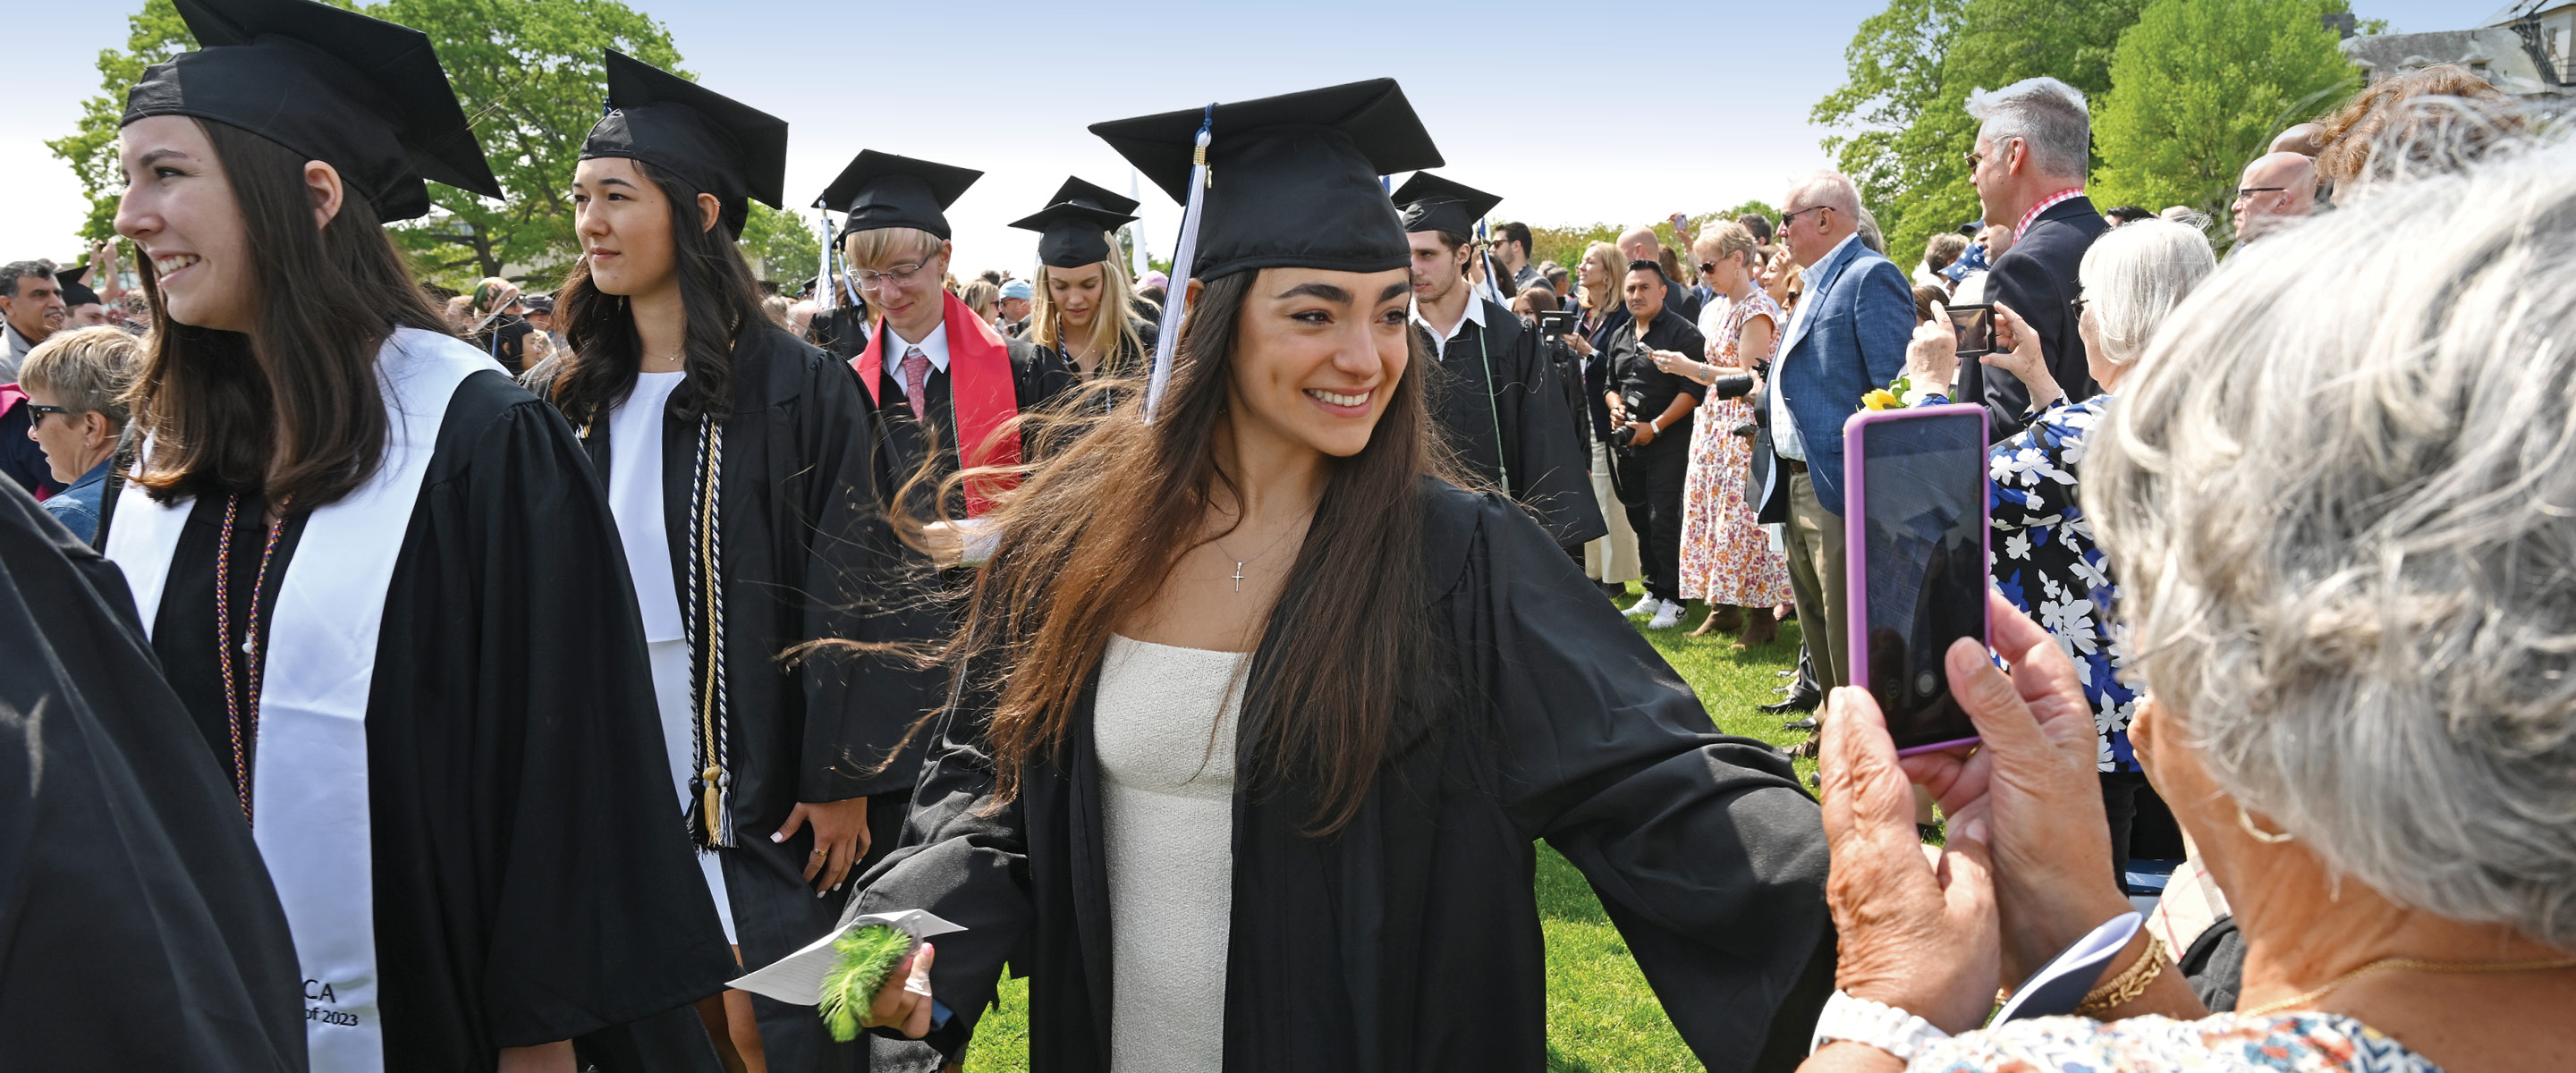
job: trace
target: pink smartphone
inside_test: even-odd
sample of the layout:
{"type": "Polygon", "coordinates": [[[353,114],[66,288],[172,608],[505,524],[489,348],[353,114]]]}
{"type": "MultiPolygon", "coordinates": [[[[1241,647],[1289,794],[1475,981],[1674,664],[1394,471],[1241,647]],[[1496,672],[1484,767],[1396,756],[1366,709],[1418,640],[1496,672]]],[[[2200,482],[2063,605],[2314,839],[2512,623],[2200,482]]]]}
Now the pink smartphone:
{"type": "Polygon", "coordinates": [[[1970,404],[1856,413],[1845,422],[1844,490],[1849,664],[1847,683],[1868,688],[1883,712],[1900,755],[1940,750],[1976,741],[1974,725],[1950,693],[1944,662],[1947,649],[1961,636],[1988,643],[1988,464],[1985,410],[1970,404]]]}

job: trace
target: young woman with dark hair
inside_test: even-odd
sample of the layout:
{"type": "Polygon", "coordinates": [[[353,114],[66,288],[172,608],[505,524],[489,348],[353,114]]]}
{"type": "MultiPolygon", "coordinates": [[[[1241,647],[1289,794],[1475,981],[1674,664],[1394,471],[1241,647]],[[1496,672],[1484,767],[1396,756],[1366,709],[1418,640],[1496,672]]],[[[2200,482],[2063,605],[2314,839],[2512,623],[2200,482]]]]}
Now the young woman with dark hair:
{"type": "MultiPolygon", "coordinates": [[[[570,191],[583,253],[559,292],[572,355],[541,390],[572,420],[606,485],[642,615],[673,786],[737,955],[759,964],[802,948],[832,927],[854,866],[893,847],[916,768],[880,764],[927,705],[918,670],[828,654],[796,660],[799,647],[820,638],[865,638],[899,615],[871,598],[901,551],[881,517],[872,467],[869,413],[847,364],[789,334],[769,317],[736,240],[751,198],[780,202],[786,123],[613,51],[607,57],[611,111],[590,133],[570,191]]],[[[830,1042],[813,1016],[730,990],[699,1005],[719,1048],[753,1070],[864,1069],[863,1049],[830,1042]]]]}
{"type": "Polygon", "coordinates": [[[565,423],[478,350],[448,334],[379,224],[427,212],[425,178],[494,196],[499,192],[421,33],[320,4],[204,2],[181,7],[203,48],[150,68],[130,93],[120,143],[127,183],[116,226],[143,251],[156,330],[131,398],[141,452],[103,525],[168,681],[205,735],[273,879],[302,968],[303,1024],[314,1070],[572,1070],[576,1038],[655,1018],[719,989],[731,968],[713,909],[669,809],[643,644],[608,508],[565,423]]]}
{"type": "Polygon", "coordinates": [[[1166,389],[1129,398],[984,516],[998,536],[957,643],[960,704],[924,725],[929,755],[902,848],[864,877],[852,913],[922,909],[965,927],[920,948],[877,995],[867,1022],[960,1054],[1007,961],[1029,977],[1032,1066],[1058,1070],[1541,1069],[1546,1062],[1543,947],[1531,878],[1541,837],[1586,871],[1690,1045],[1720,1072],[1794,1065],[1831,980],[1820,819],[1782,755],[1757,742],[1719,736],[1686,687],[1600,599],[1521,506],[1444,481],[1419,374],[1432,360],[1409,326],[1408,242],[1376,176],[1441,162],[1395,83],[1379,81],[1094,126],[1176,198],[1191,194],[1193,133],[1214,129],[1184,328],[1166,389]]]}

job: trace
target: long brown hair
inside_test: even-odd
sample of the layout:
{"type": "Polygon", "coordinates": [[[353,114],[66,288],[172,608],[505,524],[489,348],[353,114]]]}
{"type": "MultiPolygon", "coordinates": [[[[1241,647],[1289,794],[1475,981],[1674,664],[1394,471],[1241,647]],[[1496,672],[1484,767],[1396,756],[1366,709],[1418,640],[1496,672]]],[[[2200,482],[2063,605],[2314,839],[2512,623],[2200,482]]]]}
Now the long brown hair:
{"type": "MultiPolygon", "coordinates": [[[[975,578],[966,621],[951,652],[969,668],[986,667],[999,701],[984,732],[996,760],[996,805],[1016,797],[1024,764],[1058,760],[1077,723],[1077,706],[1122,618],[1154,597],[1186,552],[1202,542],[1213,490],[1228,479],[1216,466],[1213,435],[1225,416],[1239,321],[1258,270],[1209,281],[1183,331],[1169,388],[1154,424],[1142,421],[1142,399],[1132,392],[1107,418],[1080,416],[1090,407],[1068,407],[1036,420],[1090,421],[1093,426],[1031,472],[1018,493],[986,516],[1010,536],[975,578]]],[[[1332,462],[1323,495],[1252,666],[1240,727],[1253,746],[1246,784],[1258,795],[1286,792],[1311,802],[1314,833],[1337,831],[1361,809],[1404,709],[1420,696],[1432,652],[1421,548],[1423,476],[1446,474],[1434,450],[1419,373],[1432,361],[1417,333],[1407,332],[1411,356],[1365,449],[1332,462]]]]}
{"type": "MultiPolygon", "coordinates": [[[[634,159],[635,170],[657,186],[666,198],[685,326],[682,368],[687,375],[673,394],[674,411],[684,419],[731,412],[731,353],[739,333],[773,323],[762,308],[759,288],[733,237],[722,224],[706,228],[694,187],[661,168],[634,159]]],[[[545,393],[577,429],[601,419],[632,391],[641,369],[642,350],[626,296],[603,293],[592,283],[589,257],[576,259],[557,295],[557,317],[571,352],[545,393]]]]}
{"type": "Polygon", "coordinates": [[[152,272],[141,273],[155,328],[145,340],[142,367],[129,397],[136,423],[153,438],[152,451],[132,480],[159,502],[212,494],[249,495],[307,510],[339,500],[373,475],[381,463],[390,427],[375,373],[379,349],[398,326],[450,333],[386,236],[372,206],[351,187],[331,220],[317,229],[303,169],[309,157],[263,137],[220,122],[197,120],[230,184],[244,224],[256,321],[248,334],[191,326],[171,320],[152,272]]]}

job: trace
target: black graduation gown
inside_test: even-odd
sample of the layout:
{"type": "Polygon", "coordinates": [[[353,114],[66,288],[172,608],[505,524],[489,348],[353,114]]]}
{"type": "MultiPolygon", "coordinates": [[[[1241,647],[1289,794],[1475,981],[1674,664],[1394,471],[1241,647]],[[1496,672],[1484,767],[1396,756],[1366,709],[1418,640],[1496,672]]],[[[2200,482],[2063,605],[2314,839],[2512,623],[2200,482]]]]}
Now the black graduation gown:
{"type": "Polygon", "coordinates": [[[14,483],[0,480],[0,650],[10,669],[0,681],[0,857],[0,1069],[299,1071],[307,1067],[300,971],[284,913],[229,785],[192,736],[187,714],[160,675],[120,571],[56,523],[14,483]]]}
{"type": "Polygon", "coordinates": [[[831,309],[819,311],[809,321],[805,340],[848,362],[856,358],[864,349],[872,326],[864,306],[839,305],[831,309]]]}
{"type": "MultiPolygon", "coordinates": [[[[1138,346],[1132,350],[1122,346],[1086,376],[1061,349],[1035,342],[1034,333],[1020,337],[1028,340],[1036,351],[1039,364],[1061,366],[1067,379],[1061,385],[1049,385],[1051,398],[1064,398],[1075,394],[1075,389],[1086,381],[1110,377],[1126,378],[1141,386],[1150,373],[1159,328],[1153,321],[1138,317],[1129,317],[1126,322],[1138,339],[1138,346]]],[[[1126,397],[1124,391],[1113,391],[1098,396],[1103,412],[1112,408],[1126,397]]],[[[1045,452],[1042,446],[1035,456],[1042,458],[1045,452]]]]}
{"type": "MultiPolygon", "coordinates": [[[[1487,300],[1470,298],[1483,303],[1484,326],[1462,318],[1456,335],[1439,354],[1436,374],[1426,377],[1430,409],[1457,459],[1479,478],[1532,508],[1559,546],[1578,546],[1607,534],[1607,527],[1590,487],[1588,447],[1566,406],[1553,363],[1541,353],[1541,336],[1505,307],[1487,300]]],[[[1417,322],[1415,328],[1429,345],[1430,331],[1417,322]]]]}
{"type": "MultiPolygon", "coordinates": [[[[847,893],[819,899],[801,874],[814,844],[810,826],[780,844],[769,841],[798,803],[868,797],[875,856],[893,849],[922,751],[909,749],[884,771],[874,770],[937,696],[938,676],[882,657],[861,659],[825,651],[791,665],[780,658],[793,647],[818,638],[884,639],[909,622],[901,607],[884,606],[884,565],[898,553],[873,484],[869,414],[849,365],[781,330],[760,325],[739,340],[732,355],[732,410],[725,418],[720,488],[731,821],[737,845],[720,853],[743,963],[764,965],[807,945],[833,928],[847,893]]],[[[699,421],[665,414],[660,467],[670,559],[631,568],[669,570],[684,605],[690,601],[688,565],[699,421]]],[[[865,1069],[865,1046],[832,1043],[812,1010],[752,996],[768,1062],[781,1071],[865,1069]]],[[[614,445],[604,416],[583,431],[593,471],[608,474],[614,445]]]]}
{"type": "MultiPolygon", "coordinates": [[[[1425,554],[1446,669],[1459,689],[1434,704],[1428,724],[1402,728],[1358,818],[1329,839],[1301,836],[1313,806],[1299,794],[1237,798],[1224,1067],[1231,1071],[1541,1070],[1546,1064],[1545,955],[1533,889],[1534,839],[1545,838],[1586,874],[1684,1038],[1711,1071],[1786,1070],[1799,1063],[1832,978],[1832,938],[1823,893],[1828,861],[1819,815],[1782,753],[1756,741],[1719,735],[1691,692],[1516,504],[1426,480],[1425,554]]],[[[1088,721],[1096,682],[1087,690],[1062,763],[1032,762],[1017,800],[988,816],[991,759],[976,733],[991,699],[946,720],[918,789],[903,848],[870,873],[851,913],[925,908],[970,930],[940,937],[932,987],[954,1015],[931,1039],[951,1054],[963,1047],[1007,960],[1030,976],[1031,1068],[1052,1073],[1109,1069],[1110,943],[1099,780],[1088,721]]],[[[1253,663],[1254,712],[1274,631],[1253,663]]],[[[1249,751],[1259,734],[1247,726],[1237,747],[1249,751]]]]}
{"type": "MultiPolygon", "coordinates": [[[[916,490],[916,496],[927,497],[944,480],[958,471],[958,449],[950,371],[933,367],[925,380],[925,421],[916,421],[900,383],[899,356],[904,348],[897,336],[880,351],[890,355],[879,372],[880,383],[876,385],[874,423],[876,427],[880,481],[889,499],[918,473],[928,455],[929,475],[916,490]]],[[[1021,414],[1039,411],[1051,400],[1080,384],[1076,374],[1057,352],[1040,349],[1026,339],[1005,337],[1005,343],[1013,384],[1015,406],[1021,414]]],[[[947,506],[947,517],[964,517],[965,503],[961,492],[947,506]]],[[[930,499],[919,498],[912,508],[917,517],[932,518],[930,499]]]]}
{"type": "MultiPolygon", "coordinates": [[[[497,372],[469,375],[450,399],[389,585],[366,716],[376,949],[388,1071],[492,1070],[498,1049],[572,1038],[678,1012],[738,974],[675,811],[639,617],[605,492],[560,415],[497,372]]],[[[230,771],[229,732],[212,643],[215,544],[225,502],[208,495],[197,500],[171,560],[152,643],[223,771],[230,771]]],[[[271,567],[267,603],[284,579],[305,515],[295,514],[271,567]]],[[[257,564],[261,526],[245,518],[233,562],[257,564]]],[[[248,569],[232,573],[246,596],[248,569]]]]}

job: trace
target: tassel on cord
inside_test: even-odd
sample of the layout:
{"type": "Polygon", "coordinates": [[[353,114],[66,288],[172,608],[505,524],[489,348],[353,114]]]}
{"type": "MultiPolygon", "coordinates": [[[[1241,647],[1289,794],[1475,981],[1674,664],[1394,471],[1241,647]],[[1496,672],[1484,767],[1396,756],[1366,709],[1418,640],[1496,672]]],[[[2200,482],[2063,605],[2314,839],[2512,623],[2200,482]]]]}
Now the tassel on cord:
{"type": "Polygon", "coordinates": [[[1168,385],[1179,336],[1186,323],[1186,287],[1191,277],[1205,194],[1212,180],[1206,154],[1211,141],[1214,103],[1208,105],[1196,136],[1189,192],[1171,274],[1170,289],[1166,292],[1147,392],[1144,420],[1150,425],[1168,385]]]}
{"type": "Polygon", "coordinates": [[[817,314],[839,306],[835,286],[839,261],[829,210],[819,209],[818,239],[826,254],[820,262],[819,269],[823,274],[816,289],[817,314]]]}
{"type": "Polygon", "coordinates": [[[696,844],[705,848],[729,848],[736,844],[729,809],[731,783],[728,690],[724,681],[726,638],[721,565],[723,561],[720,518],[723,427],[711,415],[702,415],[694,487],[698,504],[691,524],[688,569],[689,594],[694,606],[682,617],[692,661],[698,799],[691,833],[696,844]]]}

